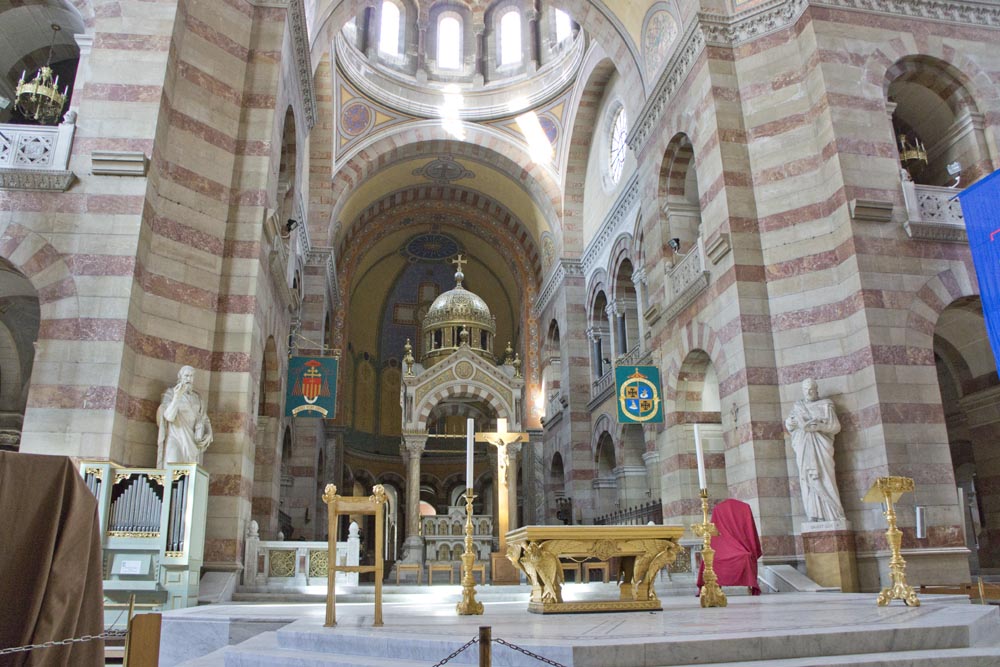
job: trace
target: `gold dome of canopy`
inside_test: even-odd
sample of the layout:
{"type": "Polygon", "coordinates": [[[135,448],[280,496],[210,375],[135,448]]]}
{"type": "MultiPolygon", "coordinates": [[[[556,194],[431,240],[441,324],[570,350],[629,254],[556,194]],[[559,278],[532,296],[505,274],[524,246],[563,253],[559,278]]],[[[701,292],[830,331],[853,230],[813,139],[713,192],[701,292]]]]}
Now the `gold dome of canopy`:
{"type": "Polygon", "coordinates": [[[460,282],[455,288],[438,296],[429,308],[423,321],[423,331],[449,324],[475,324],[491,333],[495,333],[495,319],[492,315],[486,303],[477,295],[465,289],[460,282]]]}
{"type": "Polygon", "coordinates": [[[463,344],[468,344],[476,353],[493,361],[493,341],[496,330],[495,318],[482,298],[462,286],[464,275],[460,270],[455,273],[456,287],[439,295],[430,306],[422,322],[422,333],[424,341],[423,363],[428,366],[458,349],[463,344]]]}

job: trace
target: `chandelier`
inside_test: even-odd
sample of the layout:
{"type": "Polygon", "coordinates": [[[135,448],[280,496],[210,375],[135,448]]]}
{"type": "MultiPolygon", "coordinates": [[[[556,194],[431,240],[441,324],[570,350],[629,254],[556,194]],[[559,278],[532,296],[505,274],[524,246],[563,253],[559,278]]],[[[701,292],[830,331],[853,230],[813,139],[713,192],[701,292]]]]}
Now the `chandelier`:
{"type": "Polygon", "coordinates": [[[928,155],[925,147],[919,138],[915,137],[911,140],[905,133],[900,132],[898,136],[898,146],[901,166],[911,179],[915,179],[919,174],[928,162],[928,155]]]}
{"type": "Polygon", "coordinates": [[[61,118],[68,92],[67,85],[61,94],[58,90],[58,75],[53,80],[53,73],[50,66],[53,48],[56,35],[61,28],[58,24],[51,24],[53,33],[46,65],[39,69],[32,81],[25,82],[26,72],[22,72],[21,78],[16,88],[16,108],[26,118],[32,119],[42,124],[57,124],[61,118]]]}

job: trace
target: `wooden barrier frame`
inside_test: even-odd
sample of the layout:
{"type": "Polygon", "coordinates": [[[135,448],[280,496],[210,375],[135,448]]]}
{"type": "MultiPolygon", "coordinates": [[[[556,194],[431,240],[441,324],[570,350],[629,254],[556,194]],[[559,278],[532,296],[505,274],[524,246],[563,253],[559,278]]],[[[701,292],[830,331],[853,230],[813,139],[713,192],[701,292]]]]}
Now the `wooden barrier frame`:
{"type": "Polygon", "coordinates": [[[349,496],[343,497],[336,494],[336,485],[327,484],[322,499],[328,505],[328,585],[325,627],[336,627],[335,596],[335,580],[337,572],[356,572],[360,573],[375,572],[375,604],[374,627],[383,627],[382,610],[382,590],[384,563],[381,557],[383,550],[384,520],[384,510],[387,499],[383,485],[374,485],[371,496],[366,498],[349,496]],[[352,514],[375,515],[375,533],[374,566],[338,566],[336,558],[336,535],[339,516],[352,514]]]}

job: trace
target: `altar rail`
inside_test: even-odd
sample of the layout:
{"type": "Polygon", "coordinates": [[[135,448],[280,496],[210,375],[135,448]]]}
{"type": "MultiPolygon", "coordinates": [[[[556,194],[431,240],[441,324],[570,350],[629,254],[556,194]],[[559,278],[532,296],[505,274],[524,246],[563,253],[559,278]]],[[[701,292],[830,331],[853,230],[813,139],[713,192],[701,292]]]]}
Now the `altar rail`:
{"type": "MultiPolygon", "coordinates": [[[[244,556],[243,588],[267,587],[294,588],[305,586],[326,586],[328,571],[328,543],[324,541],[261,541],[257,536],[248,531],[244,556]]],[[[347,542],[337,542],[336,557],[339,566],[357,566],[360,562],[360,541],[358,524],[352,521],[347,542]]],[[[360,575],[356,572],[337,572],[336,586],[358,586],[360,575]]]]}
{"type": "Polygon", "coordinates": [[[661,525],[663,518],[661,501],[657,500],[640,505],[609,513],[595,519],[594,524],[599,525],[646,525],[650,522],[661,525]]]}

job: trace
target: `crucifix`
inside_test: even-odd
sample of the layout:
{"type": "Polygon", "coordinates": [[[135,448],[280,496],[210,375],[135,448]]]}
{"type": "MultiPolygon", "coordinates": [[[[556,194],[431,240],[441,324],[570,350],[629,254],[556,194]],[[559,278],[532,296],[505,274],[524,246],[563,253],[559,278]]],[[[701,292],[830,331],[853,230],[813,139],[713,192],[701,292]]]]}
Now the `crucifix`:
{"type": "Polygon", "coordinates": [[[528,441],[528,434],[521,432],[507,432],[507,419],[500,417],[497,421],[497,432],[479,432],[474,435],[477,442],[485,442],[497,448],[498,469],[497,480],[498,502],[497,514],[498,518],[499,552],[503,554],[506,550],[506,537],[509,527],[509,511],[510,505],[509,494],[512,494],[513,503],[516,508],[516,487],[511,490],[508,480],[508,445],[528,441]]]}
{"type": "Polygon", "coordinates": [[[464,274],[461,267],[469,261],[464,259],[462,254],[458,254],[455,259],[450,262],[456,266],[456,272],[455,277],[457,287],[461,287],[464,274]]]}

